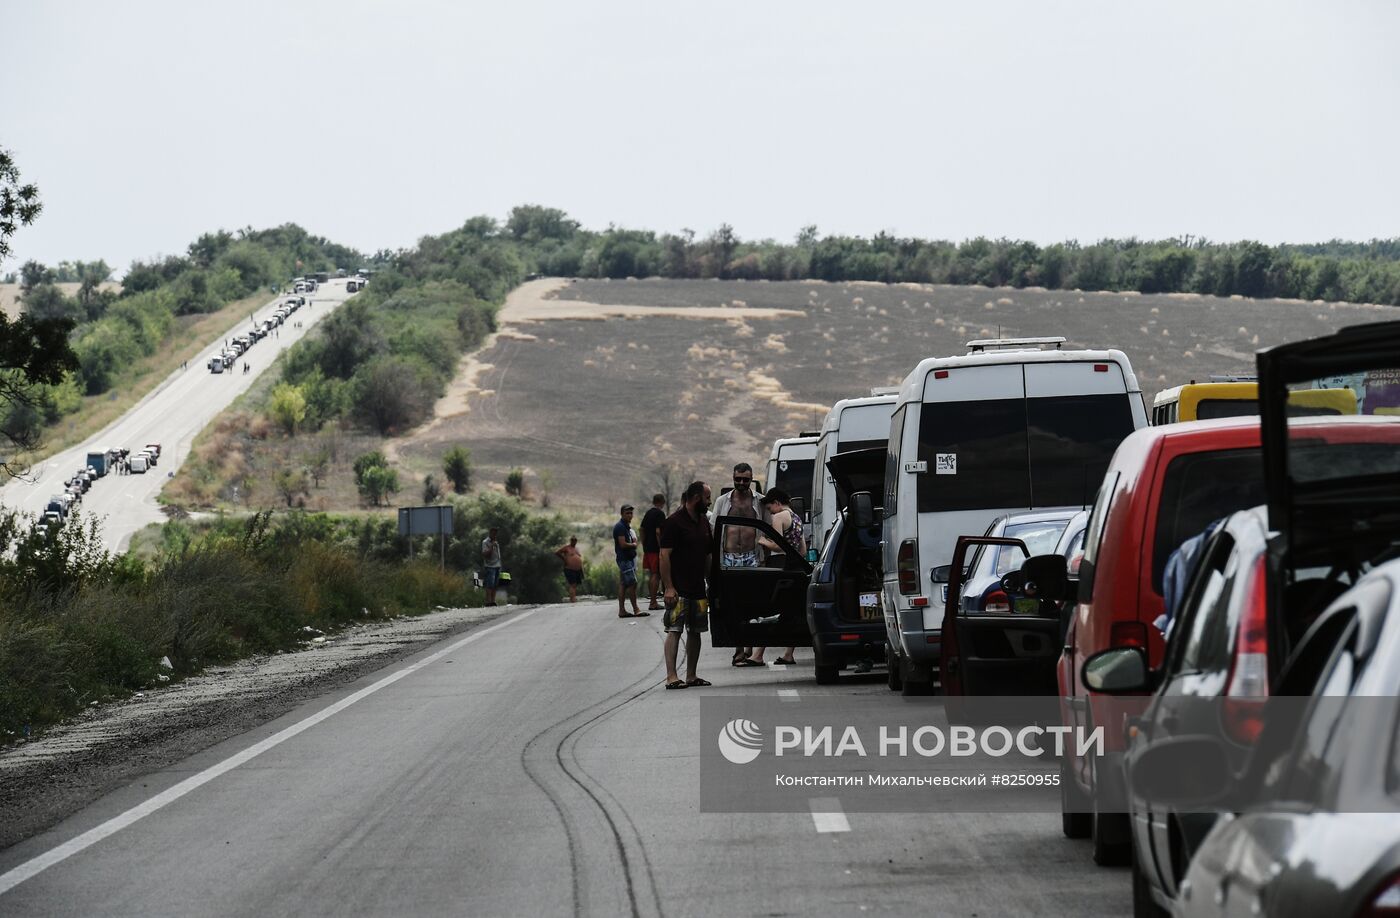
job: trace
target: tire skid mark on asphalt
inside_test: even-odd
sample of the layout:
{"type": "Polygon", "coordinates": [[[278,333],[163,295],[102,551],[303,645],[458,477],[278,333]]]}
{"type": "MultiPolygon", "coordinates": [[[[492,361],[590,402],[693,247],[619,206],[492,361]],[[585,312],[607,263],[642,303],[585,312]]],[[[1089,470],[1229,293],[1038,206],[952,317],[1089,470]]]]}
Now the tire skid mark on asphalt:
{"type": "Polygon", "coordinates": [[[569,729],[553,743],[552,752],[543,754],[546,767],[552,761],[567,782],[583,792],[602,817],[613,837],[614,847],[623,876],[630,916],[637,918],[652,915],[662,918],[664,912],[649,857],[636,829],[624,808],[579,765],[573,751],[579,738],[627,705],[656,688],[656,675],[650,669],[644,676],[606,698],[547,727],[529,740],[521,750],[521,764],[528,777],[549,799],[565,830],[569,849],[574,902],[573,913],[577,916],[591,914],[587,906],[587,891],[580,865],[583,842],[578,837],[578,827],[569,819],[561,794],[548,786],[546,775],[530,765],[532,749],[548,747],[561,730],[569,729]],[[618,826],[619,819],[625,822],[639,850],[642,870],[650,893],[650,901],[639,900],[627,843],[618,826]],[[599,794],[607,797],[620,814],[616,819],[599,794]],[[588,784],[598,785],[597,791],[588,784]]]}

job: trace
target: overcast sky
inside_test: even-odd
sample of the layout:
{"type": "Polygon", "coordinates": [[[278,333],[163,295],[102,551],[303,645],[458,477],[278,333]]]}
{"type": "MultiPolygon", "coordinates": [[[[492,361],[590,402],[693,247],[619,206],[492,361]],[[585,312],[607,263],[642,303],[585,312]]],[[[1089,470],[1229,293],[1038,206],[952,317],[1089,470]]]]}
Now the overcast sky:
{"type": "Polygon", "coordinates": [[[561,207],[588,227],[623,226],[705,234],[728,221],[742,237],[790,239],[807,223],[826,233],[1024,237],[1043,243],[1072,238],[1198,236],[1278,242],[1400,236],[1400,63],[1400,4],[1389,0],[1174,0],[1170,2],[1007,0],[887,3],[449,2],[70,2],[4,3],[5,60],[0,95],[0,143],[41,191],[45,213],[16,234],[6,272],[25,260],[105,259],[122,271],[132,259],[179,253],[203,231],[293,223],[364,251],[404,247],[480,213],[502,218],[519,202],[561,207]]]}

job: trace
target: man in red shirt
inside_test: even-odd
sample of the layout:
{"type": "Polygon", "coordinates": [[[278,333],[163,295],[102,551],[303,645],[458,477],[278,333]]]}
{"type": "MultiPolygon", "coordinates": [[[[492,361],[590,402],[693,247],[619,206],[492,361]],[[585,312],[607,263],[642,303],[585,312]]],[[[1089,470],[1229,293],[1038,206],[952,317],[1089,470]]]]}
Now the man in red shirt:
{"type": "Polygon", "coordinates": [[[671,689],[712,685],[696,674],[701,645],[701,634],[708,630],[706,587],[705,581],[711,544],[711,531],[707,516],[710,502],[710,489],[702,481],[694,481],[685,489],[680,509],[666,520],[660,535],[660,569],[664,592],[664,654],[667,671],[666,688],[671,689]],[[686,679],[680,679],[677,672],[677,659],[682,629],[686,632],[686,679]]]}

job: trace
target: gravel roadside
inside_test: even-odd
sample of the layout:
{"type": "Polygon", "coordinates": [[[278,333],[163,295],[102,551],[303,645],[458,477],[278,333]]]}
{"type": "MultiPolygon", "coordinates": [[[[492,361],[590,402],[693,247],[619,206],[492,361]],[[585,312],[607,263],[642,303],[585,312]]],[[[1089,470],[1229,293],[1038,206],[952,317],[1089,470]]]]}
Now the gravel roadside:
{"type": "Polygon", "coordinates": [[[528,606],[510,606],[486,609],[442,609],[426,615],[350,627],[325,636],[309,633],[303,650],[256,657],[228,665],[210,667],[198,675],[109,704],[100,705],[34,739],[0,750],[0,850],[49,828],[114,789],[275,718],[307,700],[347,684],[451,636],[528,606]]]}

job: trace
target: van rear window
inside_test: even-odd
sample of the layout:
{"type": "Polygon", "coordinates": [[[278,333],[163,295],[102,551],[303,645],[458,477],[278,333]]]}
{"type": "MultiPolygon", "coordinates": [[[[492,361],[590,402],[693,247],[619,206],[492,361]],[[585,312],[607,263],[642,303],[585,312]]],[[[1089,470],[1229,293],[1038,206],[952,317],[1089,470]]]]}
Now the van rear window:
{"type": "Polygon", "coordinates": [[[1134,430],[1128,393],[954,402],[927,402],[921,405],[919,459],[927,463],[927,472],[919,476],[918,512],[935,512],[980,509],[1085,505],[1090,502],[1120,441],[1134,430]]]}
{"type": "Polygon", "coordinates": [[[1171,554],[1185,541],[1203,531],[1209,524],[1234,512],[1266,503],[1261,454],[1258,448],[1241,449],[1203,452],[1178,456],[1169,463],[1164,477],[1152,547],[1152,587],[1158,595],[1162,595],[1164,572],[1171,554]]]}
{"type": "Polygon", "coordinates": [[[1198,402],[1196,410],[1196,419],[1203,420],[1231,417],[1259,416],[1259,407],[1257,399],[1206,399],[1198,402]]]}
{"type": "Polygon", "coordinates": [[[1134,430],[1130,396],[1125,393],[1030,398],[1026,402],[1031,473],[1031,507],[1088,506],[1102,480],[1113,454],[1122,440],[1134,430]]]}
{"type": "Polygon", "coordinates": [[[778,467],[773,481],[764,483],[766,487],[778,487],[785,491],[793,498],[800,498],[805,505],[810,503],[812,498],[812,488],[815,459],[785,460],[780,458],[778,467]],[[784,464],[788,467],[784,470],[780,467],[784,464]]]}
{"type": "Polygon", "coordinates": [[[1027,450],[1026,399],[1012,399],[923,403],[920,414],[918,459],[927,464],[927,471],[918,477],[918,513],[976,509],[1030,507],[1029,459],[1027,450]]]}

